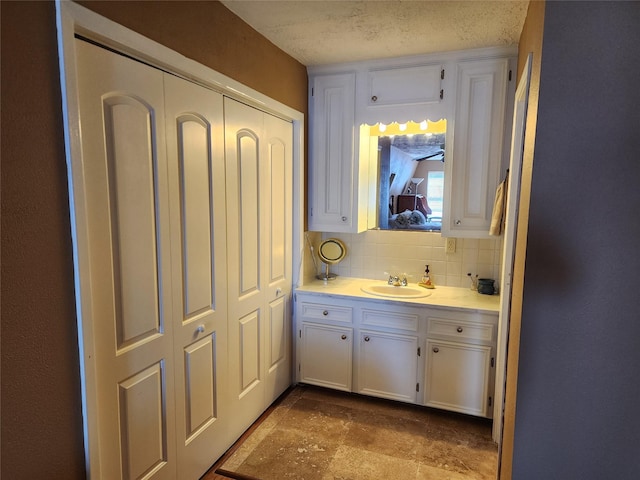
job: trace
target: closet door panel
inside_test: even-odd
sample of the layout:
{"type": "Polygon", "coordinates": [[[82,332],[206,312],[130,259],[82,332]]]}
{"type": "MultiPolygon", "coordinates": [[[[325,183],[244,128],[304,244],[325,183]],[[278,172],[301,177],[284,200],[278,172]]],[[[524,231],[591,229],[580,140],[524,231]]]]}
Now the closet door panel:
{"type": "Polygon", "coordinates": [[[176,378],[176,414],[178,465],[181,479],[199,479],[231,443],[227,421],[228,412],[224,396],[227,381],[226,232],[224,146],[222,98],[220,94],[165,73],[164,80],[165,84],[168,168],[170,180],[172,227],[172,255],[174,339],[176,378]]]}
{"type": "Polygon", "coordinates": [[[265,233],[267,258],[266,275],[266,301],[268,302],[266,326],[266,371],[265,378],[267,393],[266,401],[271,404],[292,382],[291,296],[292,274],[292,166],[293,162],[292,145],[293,132],[291,123],[265,113],[265,135],[267,139],[266,145],[265,162],[267,169],[265,185],[266,204],[265,233]]]}
{"type": "Polygon", "coordinates": [[[227,195],[228,295],[229,321],[229,402],[231,410],[231,422],[230,431],[233,436],[238,436],[265,410],[264,393],[264,283],[267,260],[264,232],[266,201],[263,185],[265,165],[261,157],[261,149],[263,141],[264,113],[233,100],[224,98],[227,195]]]}
{"type": "Polygon", "coordinates": [[[80,248],[89,254],[79,266],[82,284],[88,289],[81,292],[89,307],[83,308],[84,360],[87,390],[87,422],[89,427],[89,447],[93,458],[100,458],[98,463],[92,463],[92,477],[113,479],[144,478],[157,480],[176,478],[173,338],[170,219],[165,141],[163,74],[145,65],[76,39],[77,71],[81,128],[83,189],[76,194],[79,242],[86,241],[80,248]]]}

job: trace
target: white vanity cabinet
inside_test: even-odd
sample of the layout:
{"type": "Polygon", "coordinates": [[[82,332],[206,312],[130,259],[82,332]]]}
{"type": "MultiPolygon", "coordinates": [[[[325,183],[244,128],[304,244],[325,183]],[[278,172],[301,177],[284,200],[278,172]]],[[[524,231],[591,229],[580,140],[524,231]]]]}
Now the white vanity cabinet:
{"type": "Polygon", "coordinates": [[[356,132],[355,119],[355,73],[341,73],[328,75],[320,75],[313,78],[310,94],[310,109],[311,113],[310,132],[309,193],[308,228],[312,231],[349,232],[358,232],[367,229],[367,213],[365,201],[360,202],[358,196],[358,181],[366,175],[361,175],[355,145],[356,132]]]}
{"type": "Polygon", "coordinates": [[[297,353],[298,363],[297,381],[329,388],[486,417],[492,417],[491,400],[493,389],[497,320],[497,313],[482,313],[475,310],[439,308],[407,302],[392,302],[367,298],[296,292],[297,353]]]}
{"type": "Polygon", "coordinates": [[[442,236],[488,238],[496,190],[501,176],[505,175],[509,149],[505,142],[508,137],[505,133],[511,118],[509,114],[512,102],[507,99],[513,98],[515,81],[509,82],[510,63],[514,60],[506,57],[459,62],[456,66],[456,105],[454,117],[453,144],[445,164],[445,207],[443,213],[442,236]]]}
{"type": "Polygon", "coordinates": [[[361,302],[358,309],[358,338],[356,366],[357,370],[354,392],[362,394],[412,403],[416,403],[418,388],[417,384],[419,361],[419,336],[420,309],[404,306],[399,309],[393,306],[381,305],[378,310],[376,305],[371,305],[361,302]]]}
{"type": "Polygon", "coordinates": [[[425,368],[425,390],[424,405],[484,417],[492,417],[492,406],[497,318],[492,315],[473,315],[462,313],[438,312],[430,315],[427,321],[427,328],[425,368]]]}
{"type": "Polygon", "coordinates": [[[298,374],[300,382],[351,392],[352,386],[353,333],[352,322],[352,308],[347,305],[337,305],[333,302],[329,303],[320,303],[315,298],[305,299],[298,299],[296,312],[298,331],[298,374]]]}

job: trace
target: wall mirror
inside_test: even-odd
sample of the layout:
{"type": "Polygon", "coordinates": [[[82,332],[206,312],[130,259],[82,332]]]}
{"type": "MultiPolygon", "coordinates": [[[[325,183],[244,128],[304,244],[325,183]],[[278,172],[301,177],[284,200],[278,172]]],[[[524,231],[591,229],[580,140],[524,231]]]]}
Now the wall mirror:
{"type": "Polygon", "coordinates": [[[329,266],[338,263],[343,260],[346,254],[346,246],[338,239],[330,238],[323,241],[320,245],[318,251],[318,255],[319,257],[325,265],[325,272],[316,276],[318,279],[327,280],[334,279],[337,275],[329,272],[329,266]]]}
{"type": "Polygon", "coordinates": [[[369,227],[387,230],[408,230],[441,231],[443,205],[446,119],[434,122],[430,121],[385,124],[365,125],[361,126],[361,141],[368,143],[369,156],[377,159],[377,165],[371,162],[371,167],[376,174],[375,197],[369,200],[376,204],[375,213],[377,224],[369,227]]]}

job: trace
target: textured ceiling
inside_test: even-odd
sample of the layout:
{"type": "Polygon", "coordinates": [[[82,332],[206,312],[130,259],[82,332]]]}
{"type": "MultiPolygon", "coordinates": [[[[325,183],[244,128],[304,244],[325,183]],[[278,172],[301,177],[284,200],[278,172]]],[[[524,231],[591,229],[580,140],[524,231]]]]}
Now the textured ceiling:
{"type": "Polygon", "coordinates": [[[524,22],[529,1],[512,0],[498,1],[471,0],[461,1],[411,0],[369,0],[365,1],[333,0],[299,0],[293,1],[271,0],[222,0],[223,4],[277,46],[307,66],[395,57],[494,46],[517,45],[524,22]]]}

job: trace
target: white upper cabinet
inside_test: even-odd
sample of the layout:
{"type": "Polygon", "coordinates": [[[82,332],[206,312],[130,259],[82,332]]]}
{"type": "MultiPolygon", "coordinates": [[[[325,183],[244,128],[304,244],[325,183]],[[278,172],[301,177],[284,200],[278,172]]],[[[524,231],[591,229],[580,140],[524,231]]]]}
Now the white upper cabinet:
{"type": "Polygon", "coordinates": [[[503,171],[502,166],[506,164],[505,154],[509,151],[504,144],[508,102],[509,84],[509,59],[505,58],[489,59],[459,62],[457,66],[456,106],[452,149],[449,144],[445,166],[445,208],[443,214],[442,232],[444,236],[481,238],[488,237],[496,189],[503,171]]]}
{"type": "Polygon", "coordinates": [[[516,55],[516,49],[502,47],[309,68],[310,89],[310,116],[309,207],[308,226],[311,231],[357,233],[376,226],[378,151],[371,145],[366,125],[413,122],[447,120],[447,141],[445,157],[445,186],[442,231],[443,236],[487,238],[495,193],[509,148],[505,127],[510,127],[510,110],[515,82],[509,82],[510,69],[516,55]]]}
{"type": "Polygon", "coordinates": [[[308,221],[310,231],[350,232],[366,230],[366,209],[359,219],[357,189],[355,183],[359,179],[357,158],[354,154],[355,148],[355,73],[341,73],[340,74],[316,76],[312,81],[310,108],[313,120],[311,124],[309,186],[309,210],[308,221]]]}
{"type": "Polygon", "coordinates": [[[441,80],[445,77],[441,64],[429,65],[368,71],[368,106],[387,105],[396,105],[422,103],[438,103],[442,98],[441,80]]]}

